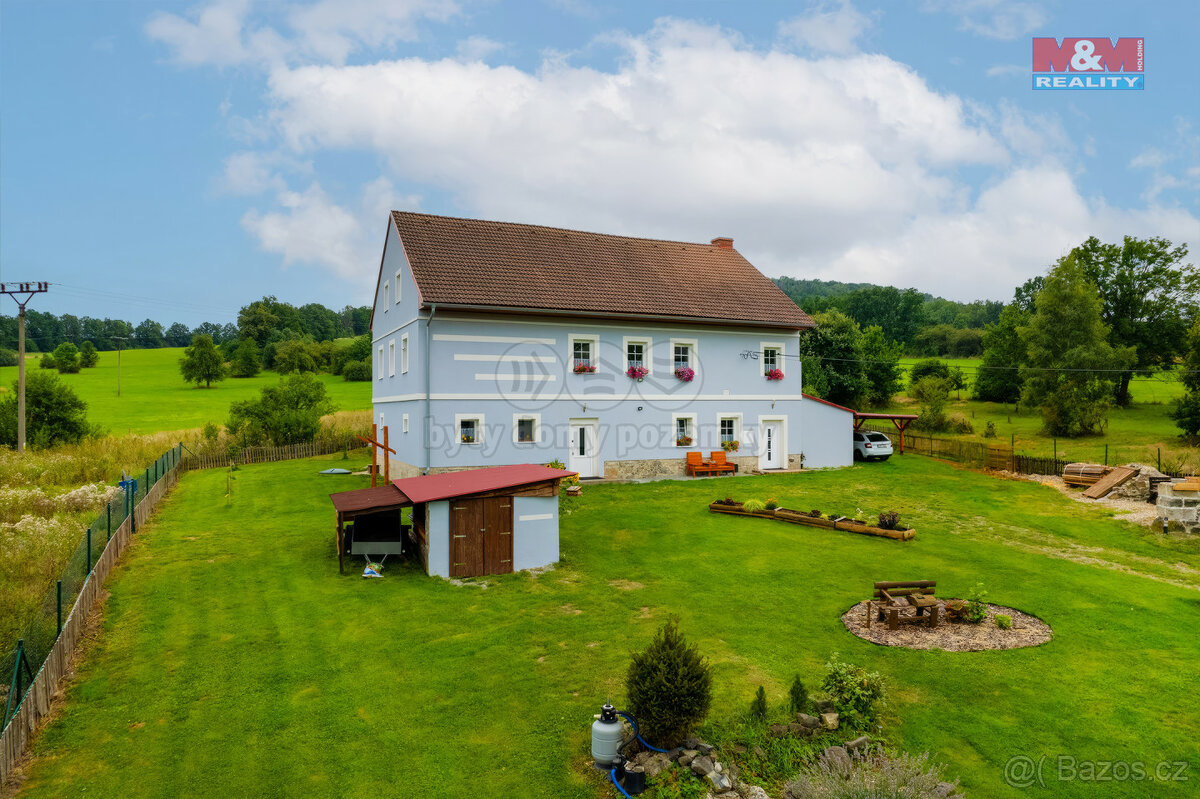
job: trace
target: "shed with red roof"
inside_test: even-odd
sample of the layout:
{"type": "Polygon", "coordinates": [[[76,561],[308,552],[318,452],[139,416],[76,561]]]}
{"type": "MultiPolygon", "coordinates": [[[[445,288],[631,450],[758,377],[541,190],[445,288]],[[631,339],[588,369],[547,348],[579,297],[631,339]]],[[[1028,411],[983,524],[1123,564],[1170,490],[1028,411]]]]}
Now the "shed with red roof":
{"type": "Polygon", "coordinates": [[[559,560],[558,501],[561,481],[576,473],[534,464],[518,464],[434,474],[398,479],[387,486],[330,494],[338,517],[339,566],[346,554],[376,555],[394,552],[387,540],[389,534],[406,550],[418,556],[428,574],[454,578],[506,573],[549,565],[559,560]],[[411,507],[411,524],[402,524],[401,508],[411,507]]]}

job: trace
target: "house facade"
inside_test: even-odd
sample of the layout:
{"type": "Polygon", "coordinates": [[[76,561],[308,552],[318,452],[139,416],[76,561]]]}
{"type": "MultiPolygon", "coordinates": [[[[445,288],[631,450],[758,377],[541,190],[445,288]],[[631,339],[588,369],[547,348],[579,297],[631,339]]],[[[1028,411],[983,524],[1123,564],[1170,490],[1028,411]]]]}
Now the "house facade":
{"type": "Polygon", "coordinates": [[[495,465],[560,461],[583,477],[636,478],[683,473],[686,452],[729,449],[728,459],[744,471],[848,465],[852,459],[853,411],[804,397],[798,345],[812,320],[722,238],[701,245],[394,211],[390,216],[372,316],[374,416],[396,450],[390,465],[395,477],[495,465]]]}

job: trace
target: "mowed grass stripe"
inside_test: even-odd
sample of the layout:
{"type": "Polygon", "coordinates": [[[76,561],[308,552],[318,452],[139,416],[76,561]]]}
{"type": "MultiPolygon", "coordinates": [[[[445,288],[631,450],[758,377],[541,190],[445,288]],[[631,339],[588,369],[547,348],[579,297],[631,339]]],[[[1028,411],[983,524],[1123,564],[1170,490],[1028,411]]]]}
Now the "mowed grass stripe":
{"type": "MultiPolygon", "coordinates": [[[[796,671],[815,688],[830,652],[884,673],[892,692],[883,730],[890,740],[913,751],[931,751],[976,796],[1090,796],[1096,786],[1074,781],[1021,792],[1003,784],[1003,764],[1013,755],[1156,761],[1197,758],[1199,721],[1189,709],[1192,672],[1200,650],[1193,628],[1200,592],[1093,565],[1054,558],[1004,544],[996,530],[1032,536],[1044,528],[1075,541],[1162,562],[1196,562],[1198,555],[1032,483],[997,480],[915,456],[832,472],[632,485],[590,485],[562,521],[563,564],[546,574],[487,578],[488,587],[457,586],[390,563],[383,581],[337,575],[329,492],[365,484],[362,479],[315,475],[338,458],[249,466],[239,471],[232,505],[226,508],[222,472],[189,473],[114,576],[101,639],[83,663],[62,716],[43,736],[23,796],[198,796],[491,795],[575,797],[611,794],[586,766],[590,716],[607,697],[621,704],[628,657],[672,614],[715,664],[716,716],[743,714],[760,682],[777,705],[796,671]],[[983,579],[991,600],[1037,614],[1054,626],[1055,639],[1041,647],[1004,652],[948,653],[877,647],[846,633],[838,617],[879,579],[938,579],[940,595],[962,595],[983,579]],[[706,512],[707,501],[726,495],[777,499],[791,507],[871,513],[896,508],[919,532],[905,543],[706,512]]],[[[1143,796],[1146,785],[1110,783],[1105,795],[1143,796]]],[[[1188,784],[1154,785],[1155,795],[1188,795],[1188,784]]]]}

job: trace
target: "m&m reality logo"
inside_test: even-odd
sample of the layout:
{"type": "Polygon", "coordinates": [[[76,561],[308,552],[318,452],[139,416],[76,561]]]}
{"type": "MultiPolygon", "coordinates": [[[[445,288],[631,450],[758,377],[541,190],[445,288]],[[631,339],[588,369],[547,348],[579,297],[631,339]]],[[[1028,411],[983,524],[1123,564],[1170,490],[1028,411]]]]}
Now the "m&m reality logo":
{"type": "Polygon", "coordinates": [[[1144,90],[1144,39],[1140,37],[1122,37],[1114,42],[1106,37],[1087,37],[1058,39],[1051,37],[1033,37],[1033,90],[1071,89],[1076,90],[1144,90]]]}

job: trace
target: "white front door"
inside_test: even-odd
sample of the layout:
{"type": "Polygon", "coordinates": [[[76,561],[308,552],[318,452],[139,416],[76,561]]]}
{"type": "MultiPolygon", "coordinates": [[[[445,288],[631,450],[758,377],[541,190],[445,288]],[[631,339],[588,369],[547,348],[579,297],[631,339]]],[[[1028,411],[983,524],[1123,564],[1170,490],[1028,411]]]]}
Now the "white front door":
{"type": "Polygon", "coordinates": [[[782,438],[782,424],[778,421],[765,421],[760,424],[760,446],[759,469],[783,469],[782,438]]]}
{"type": "Polygon", "coordinates": [[[572,420],[570,424],[571,436],[568,469],[577,472],[580,478],[593,477],[598,476],[598,446],[597,423],[593,420],[572,420]]]}

